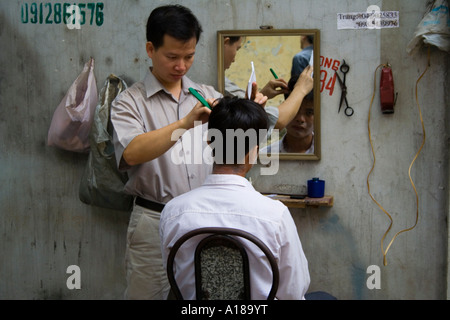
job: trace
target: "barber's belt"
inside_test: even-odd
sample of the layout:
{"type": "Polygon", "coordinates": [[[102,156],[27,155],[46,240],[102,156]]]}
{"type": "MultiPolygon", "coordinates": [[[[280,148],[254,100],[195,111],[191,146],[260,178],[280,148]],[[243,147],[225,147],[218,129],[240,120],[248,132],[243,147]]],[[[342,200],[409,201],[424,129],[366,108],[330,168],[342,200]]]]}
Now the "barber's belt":
{"type": "Polygon", "coordinates": [[[154,202],[137,196],[135,202],[135,204],[148,209],[155,211],[161,212],[164,208],[165,205],[160,203],[154,202]]]}

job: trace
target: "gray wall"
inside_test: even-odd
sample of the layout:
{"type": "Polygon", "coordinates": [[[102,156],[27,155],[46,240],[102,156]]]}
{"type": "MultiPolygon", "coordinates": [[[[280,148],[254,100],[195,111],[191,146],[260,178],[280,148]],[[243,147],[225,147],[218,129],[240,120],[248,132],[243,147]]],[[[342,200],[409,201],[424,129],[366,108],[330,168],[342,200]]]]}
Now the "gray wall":
{"type": "MultiPolygon", "coordinates": [[[[326,180],[326,193],[334,196],[334,206],[330,208],[291,209],[309,263],[312,290],[326,290],[341,299],[445,299],[447,295],[448,234],[447,230],[449,165],[448,143],[449,131],[449,94],[447,88],[449,63],[447,54],[432,48],[430,69],[419,84],[419,97],[427,135],[425,147],[413,166],[412,177],[419,195],[419,223],[415,229],[399,236],[388,252],[387,266],[383,266],[380,241],[388,226],[389,220],[372,201],[367,192],[366,177],[373,163],[367,132],[367,121],[375,68],[381,63],[392,63],[396,88],[399,93],[395,114],[387,117],[380,114],[378,94],[374,102],[371,124],[377,159],[377,164],[371,179],[372,193],[393,216],[394,225],[385,242],[385,248],[395,232],[413,225],[416,211],[416,200],[408,175],[408,168],[422,141],[420,121],[414,97],[415,82],[427,65],[426,50],[421,50],[416,56],[409,56],[405,49],[422,17],[426,1],[338,1],[332,0],[310,1],[268,0],[222,1],[191,0],[179,2],[191,8],[203,24],[204,31],[190,75],[196,81],[216,85],[216,31],[224,29],[257,29],[261,25],[272,25],[278,29],[315,28],[321,29],[321,55],[348,62],[352,66],[348,78],[349,100],[356,112],[351,119],[336,113],[341,90],[322,94],[322,159],[316,162],[283,161],[277,176],[260,176],[253,171],[252,180],[258,191],[271,192],[304,186],[309,178],[318,176],[326,180]],[[372,3],[384,10],[399,10],[401,28],[376,30],[336,30],[336,12],[363,12],[372,3]],[[372,264],[381,268],[381,289],[369,290],[366,285],[367,269],[372,264]]],[[[123,262],[128,213],[97,208],[82,204],[78,198],[78,188],[88,155],[67,152],[46,146],[47,133],[54,110],[90,56],[95,58],[95,73],[99,90],[110,73],[124,77],[129,83],[141,79],[150,63],[145,51],[145,22],[150,11],[167,1],[112,1],[105,1],[103,26],[86,25],[70,31],[65,25],[21,23],[21,6],[24,1],[0,1],[0,168],[1,259],[0,268],[0,299],[121,299],[125,284],[123,262]],[[81,270],[81,290],[68,290],[66,268],[77,264],[81,270]]]]}

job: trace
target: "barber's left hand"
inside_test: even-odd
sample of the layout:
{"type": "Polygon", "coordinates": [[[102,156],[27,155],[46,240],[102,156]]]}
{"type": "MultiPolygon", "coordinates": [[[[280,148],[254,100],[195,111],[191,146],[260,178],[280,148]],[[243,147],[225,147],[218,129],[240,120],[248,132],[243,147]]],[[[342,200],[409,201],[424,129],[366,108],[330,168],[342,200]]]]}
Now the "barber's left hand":
{"type": "Polygon", "coordinates": [[[280,78],[281,79],[273,79],[268,82],[260,92],[267,96],[269,100],[280,94],[290,93],[289,92],[289,90],[288,85],[285,80],[280,78]]]}

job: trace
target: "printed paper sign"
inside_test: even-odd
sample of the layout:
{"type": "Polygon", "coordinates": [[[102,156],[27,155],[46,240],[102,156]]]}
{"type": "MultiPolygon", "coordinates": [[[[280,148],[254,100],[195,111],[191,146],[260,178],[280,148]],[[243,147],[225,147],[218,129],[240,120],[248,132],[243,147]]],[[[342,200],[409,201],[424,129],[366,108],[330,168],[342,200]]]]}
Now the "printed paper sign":
{"type": "Polygon", "coordinates": [[[337,15],[337,29],[372,29],[391,28],[395,28],[399,27],[399,11],[378,11],[374,10],[370,12],[361,12],[339,13],[337,15]]]}

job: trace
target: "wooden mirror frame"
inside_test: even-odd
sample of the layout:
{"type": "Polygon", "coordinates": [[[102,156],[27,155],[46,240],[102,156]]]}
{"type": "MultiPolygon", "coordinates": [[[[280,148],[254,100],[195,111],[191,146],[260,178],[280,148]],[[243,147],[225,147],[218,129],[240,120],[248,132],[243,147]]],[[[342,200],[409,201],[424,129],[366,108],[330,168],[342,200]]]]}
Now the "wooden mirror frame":
{"type": "MultiPolygon", "coordinates": [[[[310,35],[314,36],[313,50],[314,68],[314,82],[313,94],[314,94],[314,154],[298,153],[279,153],[279,160],[320,160],[321,155],[320,110],[320,30],[316,29],[268,29],[254,30],[221,30],[217,31],[217,57],[218,79],[218,90],[223,93],[225,88],[224,52],[224,39],[227,37],[241,36],[242,37],[277,36],[299,36],[310,35]]],[[[292,57],[302,50],[299,45],[298,51],[292,53],[292,57]]],[[[261,87],[266,84],[257,84],[261,87]]],[[[255,72],[258,73],[258,68],[255,72]]],[[[298,43],[300,44],[300,38],[298,43]]],[[[287,81],[290,79],[284,79],[287,81]]]]}

